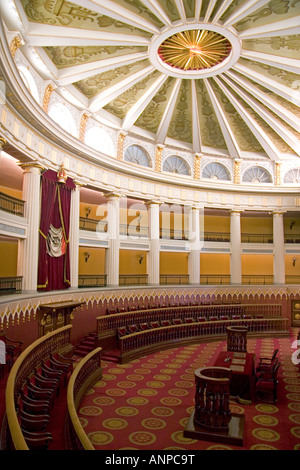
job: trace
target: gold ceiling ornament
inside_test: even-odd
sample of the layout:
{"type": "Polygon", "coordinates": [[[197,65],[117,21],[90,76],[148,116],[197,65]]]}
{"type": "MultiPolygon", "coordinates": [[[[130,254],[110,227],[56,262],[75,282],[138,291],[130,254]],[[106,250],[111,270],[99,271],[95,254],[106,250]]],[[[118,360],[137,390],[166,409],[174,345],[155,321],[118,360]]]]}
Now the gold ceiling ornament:
{"type": "Polygon", "coordinates": [[[173,35],[166,39],[160,46],[158,50],[158,54],[163,62],[172,67],[180,69],[184,71],[202,70],[211,68],[224,61],[229,55],[231,51],[231,44],[229,40],[220,34],[213,31],[203,30],[187,30],[173,35]]]}

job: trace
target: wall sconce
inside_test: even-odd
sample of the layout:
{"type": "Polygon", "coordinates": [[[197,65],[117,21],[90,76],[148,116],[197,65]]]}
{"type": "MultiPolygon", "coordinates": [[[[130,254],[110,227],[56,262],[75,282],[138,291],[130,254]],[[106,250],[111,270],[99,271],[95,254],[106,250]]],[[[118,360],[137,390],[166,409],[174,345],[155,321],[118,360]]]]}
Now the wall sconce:
{"type": "Polygon", "coordinates": [[[144,258],[143,254],[142,256],[141,254],[139,257],[139,264],[141,264],[144,258]]]}
{"type": "Polygon", "coordinates": [[[84,254],[86,264],[90,256],[90,253],[88,252],[85,252],[84,254]]]}
{"type": "Polygon", "coordinates": [[[86,210],[86,217],[88,218],[91,211],[91,208],[90,207],[86,207],[85,212],[86,210]]]}
{"type": "Polygon", "coordinates": [[[296,259],[296,257],[293,257],[293,267],[295,267],[296,259]]]}
{"type": "Polygon", "coordinates": [[[295,221],[291,221],[290,225],[290,229],[291,231],[295,223],[295,221]]]}

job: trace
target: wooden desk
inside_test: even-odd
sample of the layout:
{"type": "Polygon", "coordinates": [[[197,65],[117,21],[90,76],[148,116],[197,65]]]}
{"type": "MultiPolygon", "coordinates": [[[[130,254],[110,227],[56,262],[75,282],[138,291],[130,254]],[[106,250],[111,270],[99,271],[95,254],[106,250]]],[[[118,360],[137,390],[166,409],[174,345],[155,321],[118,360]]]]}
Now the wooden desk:
{"type": "Polygon", "coordinates": [[[74,309],[85,304],[85,302],[75,301],[68,301],[56,302],[47,304],[39,305],[39,338],[59,328],[61,328],[70,324],[73,318],[73,314],[72,313],[74,309]]]}
{"type": "Polygon", "coordinates": [[[219,355],[214,365],[217,367],[226,367],[232,370],[232,375],[230,387],[230,394],[235,397],[244,404],[248,401],[250,403],[255,401],[255,354],[251,353],[245,353],[229,351],[222,351],[219,355]]]}

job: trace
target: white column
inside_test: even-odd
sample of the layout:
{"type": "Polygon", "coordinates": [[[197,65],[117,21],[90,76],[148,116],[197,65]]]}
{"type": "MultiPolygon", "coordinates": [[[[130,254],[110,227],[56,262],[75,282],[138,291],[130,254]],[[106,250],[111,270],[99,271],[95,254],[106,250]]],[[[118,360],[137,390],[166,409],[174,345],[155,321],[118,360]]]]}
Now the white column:
{"type": "Polygon", "coordinates": [[[284,235],[284,229],[283,212],[273,212],[273,247],[274,251],[273,258],[273,264],[274,284],[285,284],[285,258],[284,235]]]}
{"type": "Polygon", "coordinates": [[[120,196],[116,194],[109,194],[107,197],[107,209],[108,231],[108,235],[109,247],[106,251],[106,263],[107,285],[110,286],[119,286],[119,260],[120,242],[119,237],[120,215],[120,196]]]}
{"type": "Polygon", "coordinates": [[[80,192],[81,184],[75,181],[74,180],[75,187],[76,185],[74,192],[73,190],[71,196],[70,219],[69,247],[70,263],[70,274],[71,288],[78,288],[79,262],[79,229],[80,207],[80,192]]]}
{"type": "Polygon", "coordinates": [[[195,207],[191,207],[189,210],[189,231],[190,251],[188,260],[189,280],[189,284],[200,284],[200,217],[199,208],[195,207]]]}
{"type": "Polygon", "coordinates": [[[148,260],[148,281],[149,285],[160,285],[160,241],[159,218],[159,208],[160,204],[154,201],[148,202],[148,212],[149,228],[150,250],[148,260]]]}
{"type": "Polygon", "coordinates": [[[240,211],[234,211],[234,209],[231,213],[230,227],[231,245],[231,261],[230,265],[231,273],[231,284],[242,284],[242,279],[241,256],[241,234],[240,211]]]}
{"type": "Polygon", "coordinates": [[[23,182],[23,193],[22,197],[25,202],[25,208],[24,215],[27,220],[28,226],[27,238],[20,244],[21,252],[20,256],[21,262],[21,274],[23,277],[23,291],[37,291],[38,262],[39,242],[40,208],[40,201],[41,195],[40,184],[41,180],[40,176],[42,167],[34,164],[25,164],[21,166],[24,171],[23,182]]]}

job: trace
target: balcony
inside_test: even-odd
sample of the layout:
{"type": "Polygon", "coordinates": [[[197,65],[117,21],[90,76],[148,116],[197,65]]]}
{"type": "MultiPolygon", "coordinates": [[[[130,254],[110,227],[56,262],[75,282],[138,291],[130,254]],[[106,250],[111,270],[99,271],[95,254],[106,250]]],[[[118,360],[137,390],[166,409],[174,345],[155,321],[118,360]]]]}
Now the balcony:
{"type": "Polygon", "coordinates": [[[241,242],[244,243],[273,243],[273,234],[260,234],[246,233],[242,233],[241,236],[241,242]]]}
{"type": "Polygon", "coordinates": [[[1,192],[0,193],[0,210],[22,217],[24,217],[24,210],[25,202],[1,192]]]}
{"type": "Polygon", "coordinates": [[[188,285],[189,283],[189,275],[181,274],[166,274],[162,275],[161,273],[160,278],[160,285],[188,285]]]}
{"type": "Polygon", "coordinates": [[[81,288],[96,288],[105,287],[107,284],[107,275],[79,275],[78,282],[78,287],[81,288]]]}
{"type": "Polygon", "coordinates": [[[143,285],[147,285],[148,283],[148,276],[147,274],[143,275],[137,274],[131,274],[129,275],[119,275],[119,285],[122,286],[143,285]]]}
{"type": "Polygon", "coordinates": [[[200,285],[226,285],[230,284],[231,280],[231,276],[229,275],[200,275],[200,285]]]}
{"type": "Polygon", "coordinates": [[[242,284],[247,285],[272,285],[274,282],[274,276],[272,275],[242,275],[242,284]]]}
{"type": "Polygon", "coordinates": [[[15,294],[21,293],[22,291],[22,277],[18,276],[19,277],[0,277],[0,296],[10,295],[15,294]]]}
{"type": "Polygon", "coordinates": [[[79,229],[81,230],[94,232],[98,231],[102,233],[106,233],[107,231],[107,226],[108,226],[107,222],[99,220],[86,218],[80,217],[79,224],[79,229]]]}

